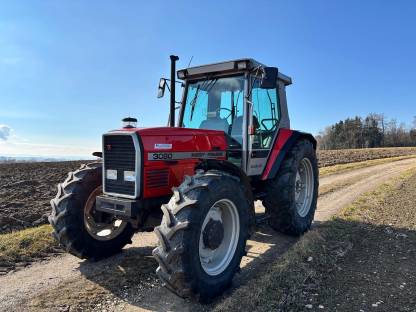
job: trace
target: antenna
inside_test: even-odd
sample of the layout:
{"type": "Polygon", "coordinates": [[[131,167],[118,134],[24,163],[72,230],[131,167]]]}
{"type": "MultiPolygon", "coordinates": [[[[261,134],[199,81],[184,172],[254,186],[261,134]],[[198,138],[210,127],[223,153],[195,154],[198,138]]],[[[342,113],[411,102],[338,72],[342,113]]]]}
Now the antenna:
{"type": "Polygon", "coordinates": [[[190,60],[187,67],[189,68],[193,59],[193,56],[191,56],[190,60]]]}

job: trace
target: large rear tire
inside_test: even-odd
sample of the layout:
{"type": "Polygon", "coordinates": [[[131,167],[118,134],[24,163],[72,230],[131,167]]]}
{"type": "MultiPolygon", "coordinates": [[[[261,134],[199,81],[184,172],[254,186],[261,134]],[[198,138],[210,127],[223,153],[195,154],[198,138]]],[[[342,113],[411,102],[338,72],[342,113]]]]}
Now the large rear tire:
{"type": "Polygon", "coordinates": [[[309,140],[299,140],[287,154],[281,165],[276,177],[268,182],[266,186],[266,195],[263,204],[269,217],[269,225],[276,230],[286,234],[298,236],[310,229],[314,216],[317,204],[318,190],[319,186],[317,161],[315,149],[309,140]]]}
{"type": "Polygon", "coordinates": [[[58,185],[58,192],[55,198],[51,200],[52,211],[49,217],[49,221],[54,230],[53,235],[64,248],[70,253],[80,258],[86,258],[101,259],[118,253],[127,244],[131,243],[131,238],[134,234],[134,230],[128,222],[119,220],[110,215],[101,213],[95,211],[95,200],[96,196],[102,193],[102,164],[97,162],[86,165],[82,165],[78,170],[69,173],[67,179],[62,183],[58,185]]]}
{"type": "Polygon", "coordinates": [[[234,274],[238,271],[241,259],[245,253],[246,240],[249,234],[249,218],[251,205],[238,178],[220,171],[212,170],[205,172],[201,170],[195,176],[185,177],[185,181],[177,188],[173,188],[174,194],[168,204],[162,205],[163,217],[161,225],[155,228],[155,232],[159,239],[159,246],[153,250],[153,254],[159,264],[157,271],[158,275],[167,288],[182,297],[199,294],[199,300],[205,301],[222,293],[231,283],[234,274]]]}

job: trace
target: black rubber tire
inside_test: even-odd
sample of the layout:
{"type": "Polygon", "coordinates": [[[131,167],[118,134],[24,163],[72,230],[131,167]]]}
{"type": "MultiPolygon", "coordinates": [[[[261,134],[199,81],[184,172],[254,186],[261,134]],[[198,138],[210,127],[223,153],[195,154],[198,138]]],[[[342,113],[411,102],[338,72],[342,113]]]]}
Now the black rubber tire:
{"type": "Polygon", "coordinates": [[[159,264],[156,272],[166,287],[181,297],[186,297],[198,295],[200,301],[205,302],[219,295],[231,284],[233,276],[239,269],[241,259],[245,253],[246,241],[249,235],[249,225],[250,203],[238,178],[222,171],[212,170],[207,171],[200,170],[192,177],[186,176],[184,182],[177,188],[173,189],[174,194],[168,204],[162,205],[163,217],[161,225],[154,230],[159,240],[159,245],[153,250],[153,254],[159,264]],[[239,238],[234,256],[229,265],[222,273],[216,276],[209,276],[201,266],[199,255],[199,241],[202,224],[207,213],[214,203],[223,198],[231,200],[237,207],[240,223],[240,229],[239,238]]]}
{"type": "Polygon", "coordinates": [[[82,165],[78,170],[69,173],[66,180],[58,185],[58,191],[56,197],[51,200],[52,211],[49,217],[49,221],[54,230],[52,234],[65,249],[68,252],[80,258],[87,258],[96,260],[110,256],[120,252],[123,247],[131,242],[134,231],[130,224],[117,236],[111,240],[105,241],[100,241],[92,237],[85,228],[84,221],[84,206],[90,194],[98,187],[102,184],[102,164],[98,162],[82,165]]]}
{"type": "Polygon", "coordinates": [[[316,153],[312,143],[308,140],[299,140],[287,154],[284,159],[278,172],[275,178],[267,182],[266,189],[266,196],[263,201],[263,204],[269,217],[269,223],[272,228],[283,233],[296,236],[301,235],[310,229],[314,216],[316,210],[319,184],[319,174],[317,162],[316,153]],[[300,162],[305,156],[311,163],[314,176],[314,185],[313,196],[310,209],[308,213],[305,217],[301,217],[298,213],[295,203],[295,187],[296,175],[300,162]]]}

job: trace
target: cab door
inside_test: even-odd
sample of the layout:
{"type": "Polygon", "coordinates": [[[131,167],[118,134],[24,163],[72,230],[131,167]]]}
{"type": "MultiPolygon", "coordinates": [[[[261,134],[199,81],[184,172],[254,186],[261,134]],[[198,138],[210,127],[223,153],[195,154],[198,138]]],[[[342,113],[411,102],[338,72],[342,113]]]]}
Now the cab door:
{"type": "Polygon", "coordinates": [[[277,85],[272,89],[264,89],[260,88],[260,83],[258,78],[253,85],[249,107],[248,146],[247,175],[252,176],[261,175],[266,164],[268,155],[273,144],[274,139],[279,128],[280,116],[281,117],[279,95],[277,85]]]}

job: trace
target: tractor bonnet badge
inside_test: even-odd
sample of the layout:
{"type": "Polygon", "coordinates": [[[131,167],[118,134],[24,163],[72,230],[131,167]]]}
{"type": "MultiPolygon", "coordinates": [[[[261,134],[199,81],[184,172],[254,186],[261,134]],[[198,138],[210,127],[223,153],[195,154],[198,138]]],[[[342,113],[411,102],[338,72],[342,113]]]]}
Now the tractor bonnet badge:
{"type": "Polygon", "coordinates": [[[172,149],[172,144],[162,143],[156,143],[154,146],[155,149],[161,149],[165,150],[168,149],[172,149]]]}

